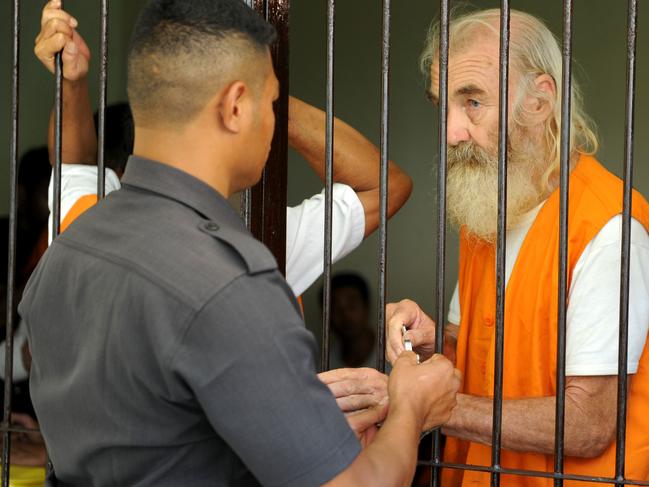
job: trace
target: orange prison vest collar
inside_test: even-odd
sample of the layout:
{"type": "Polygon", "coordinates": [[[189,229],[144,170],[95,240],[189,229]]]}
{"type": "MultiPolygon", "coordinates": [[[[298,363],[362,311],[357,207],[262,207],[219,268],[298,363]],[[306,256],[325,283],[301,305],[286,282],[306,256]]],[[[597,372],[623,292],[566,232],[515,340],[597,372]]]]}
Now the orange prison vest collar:
{"type": "MultiPolygon", "coordinates": [[[[523,242],[507,286],[505,304],[503,399],[556,396],[557,310],[558,284],[559,193],[558,189],[548,199],[537,216],[523,242]]],[[[457,366],[463,374],[462,392],[483,397],[493,397],[496,286],[495,281],[495,245],[469,238],[465,231],[461,231],[459,283],[461,322],[457,348],[457,366]]],[[[586,246],[609,220],[622,211],[622,181],[602,167],[594,158],[582,155],[570,177],[569,223],[568,234],[568,287],[571,281],[573,269],[586,246]]],[[[630,381],[627,425],[626,478],[649,480],[649,354],[646,345],[637,372],[630,381]]],[[[564,472],[573,474],[614,477],[615,447],[615,442],[599,457],[590,459],[565,457],[564,472]]],[[[491,447],[448,437],[444,461],[491,466],[491,447]]],[[[554,468],[553,455],[522,453],[502,450],[501,465],[507,468],[552,472],[554,468]]],[[[445,469],[443,486],[490,486],[490,475],[486,473],[445,469]]],[[[551,487],[552,479],[503,475],[502,481],[505,486],[551,487]]],[[[649,203],[634,190],[632,214],[645,228],[649,230],[649,203]]],[[[572,481],[564,481],[568,487],[609,485],[572,481]]],[[[611,288],[611,292],[617,294],[620,290],[611,288]]]]}

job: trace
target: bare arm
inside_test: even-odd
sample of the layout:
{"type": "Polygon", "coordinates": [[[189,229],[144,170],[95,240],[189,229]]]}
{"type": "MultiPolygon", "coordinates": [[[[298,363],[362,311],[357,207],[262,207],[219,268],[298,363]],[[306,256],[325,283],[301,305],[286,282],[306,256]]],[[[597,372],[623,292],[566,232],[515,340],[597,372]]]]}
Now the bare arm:
{"type": "MultiPolygon", "coordinates": [[[[601,455],[614,439],[616,423],[616,404],[617,376],[594,376],[582,377],[574,376],[566,378],[565,439],[564,447],[566,455],[580,457],[595,457],[601,455]]],[[[555,405],[556,397],[550,397],[510,400],[503,401],[502,439],[502,447],[509,450],[550,454],[554,453],[555,415],[555,405]]],[[[458,404],[444,430],[448,435],[484,444],[490,444],[492,435],[492,399],[458,394],[458,404]]]]}
{"type": "MultiPolygon", "coordinates": [[[[86,43],[76,30],[77,20],[61,9],[60,1],[54,0],[44,6],[41,21],[41,30],[36,39],[34,51],[39,60],[50,72],[54,73],[54,58],[56,53],[62,50],[63,70],[62,161],[69,164],[81,163],[90,164],[96,163],[97,141],[88,90],[87,77],[90,53],[86,43]]],[[[54,143],[55,131],[54,110],[51,111],[48,132],[48,146],[51,162],[54,162],[54,143]]]]}
{"type": "MultiPolygon", "coordinates": [[[[335,119],[334,124],[334,181],[349,185],[355,191],[363,206],[365,214],[365,237],[379,226],[379,163],[380,157],[378,149],[360,133],[343,121],[335,119]]],[[[306,160],[323,182],[325,178],[325,113],[318,109],[295,98],[291,97],[289,101],[289,142],[306,160]]],[[[397,212],[405,203],[410,195],[412,188],[411,178],[390,160],[388,168],[388,218],[397,212]]]]}

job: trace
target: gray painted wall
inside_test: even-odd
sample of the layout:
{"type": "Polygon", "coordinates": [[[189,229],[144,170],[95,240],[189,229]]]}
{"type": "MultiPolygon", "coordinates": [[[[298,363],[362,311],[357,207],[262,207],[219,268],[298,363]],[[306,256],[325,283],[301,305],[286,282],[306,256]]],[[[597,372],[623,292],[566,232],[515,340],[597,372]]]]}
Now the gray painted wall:
{"type": "MultiPolygon", "coordinates": [[[[391,300],[410,297],[420,302],[429,312],[433,311],[435,274],[435,148],[437,144],[437,113],[425,101],[423,80],[416,67],[427,25],[437,13],[437,2],[429,0],[392,0],[392,63],[390,156],[412,176],[415,183],[413,195],[402,211],[390,221],[389,236],[388,293],[391,300]]],[[[623,151],[626,27],[625,1],[576,0],[575,5],[574,43],[575,71],[584,88],[587,110],[598,124],[602,145],[598,158],[619,175],[623,151]]],[[[337,1],[336,62],[336,114],[378,144],[379,132],[381,2],[377,0],[337,1]]],[[[319,106],[324,106],[325,40],[325,0],[292,0],[290,85],[292,94],[319,106]]],[[[44,143],[47,119],[52,99],[52,80],[39,65],[32,52],[33,40],[38,31],[41,2],[22,1],[22,19],[20,152],[44,143]]],[[[638,59],[636,137],[636,187],[649,195],[649,94],[646,89],[649,78],[649,9],[641,11],[638,59]]],[[[134,18],[143,1],[111,1],[109,103],[125,99],[125,68],[124,55],[134,18]]],[[[0,29],[6,41],[0,44],[0,107],[0,147],[4,148],[0,156],[0,214],[8,213],[8,168],[10,67],[10,2],[2,2],[0,9],[0,29]]],[[[294,204],[321,189],[320,183],[298,156],[291,153],[289,171],[289,204],[294,204]]],[[[357,270],[367,277],[374,290],[378,279],[376,267],[377,239],[373,236],[366,240],[361,248],[336,266],[337,270],[357,270]]],[[[97,2],[68,0],[65,5],[80,21],[80,30],[96,54],[98,47],[98,25],[97,2]]],[[[513,6],[544,18],[557,35],[561,36],[561,1],[518,0],[513,6]]],[[[307,322],[312,329],[319,329],[319,309],[316,285],[304,295],[307,322]]],[[[449,239],[447,293],[452,290],[457,265],[457,238],[452,231],[449,239]]],[[[495,7],[498,1],[474,1],[476,6],[495,7]]],[[[92,79],[97,80],[96,63],[93,63],[92,79]]]]}

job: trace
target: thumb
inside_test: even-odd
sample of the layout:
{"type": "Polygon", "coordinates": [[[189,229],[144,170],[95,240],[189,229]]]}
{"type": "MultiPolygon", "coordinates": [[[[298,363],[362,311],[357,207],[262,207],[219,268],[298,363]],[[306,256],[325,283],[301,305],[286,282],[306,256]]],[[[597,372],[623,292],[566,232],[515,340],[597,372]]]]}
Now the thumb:
{"type": "Polygon", "coordinates": [[[399,356],[397,360],[400,361],[404,361],[412,365],[416,365],[420,363],[419,356],[419,355],[414,352],[410,351],[406,351],[404,350],[399,356]]]}
{"type": "Polygon", "coordinates": [[[435,327],[426,327],[424,328],[417,328],[409,329],[407,333],[407,337],[412,343],[413,347],[426,346],[433,346],[435,343],[435,327]]]}

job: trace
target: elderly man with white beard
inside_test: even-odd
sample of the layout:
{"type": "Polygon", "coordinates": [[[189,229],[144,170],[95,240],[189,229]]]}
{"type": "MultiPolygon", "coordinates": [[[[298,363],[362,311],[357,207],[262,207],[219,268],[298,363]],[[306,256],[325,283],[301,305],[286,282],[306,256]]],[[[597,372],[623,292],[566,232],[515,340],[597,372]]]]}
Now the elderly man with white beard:
{"type": "MultiPolygon", "coordinates": [[[[510,468],[552,472],[555,434],[559,208],[559,155],[561,52],[555,37],[539,19],[521,12],[511,11],[506,279],[501,466],[510,468]]],[[[451,302],[446,329],[446,353],[454,358],[464,377],[457,405],[444,430],[448,437],[443,458],[448,462],[491,465],[491,457],[496,285],[495,264],[497,221],[497,144],[499,93],[499,10],[486,10],[466,14],[451,20],[448,85],[448,216],[461,233],[458,283],[451,302]]],[[[573,79],[572,90],[568,274],[565,435],[565,473],[614,477],[618,355],[622,182],[593,158],[599,144],[585,111],[577,83],[573,79]]],[[[628,372],[630,379],[626,456],[626,478],[649,480],[649,353],[643,353],[649,322],[649,203],[634,191],[632,212],[628,372]]],[[[406,325],[408,338],[423,359],[433,354],[435,323],[413,301],[405,300],[387,306],[387,357],[392,362],[403,349],[401,327],[406,325]]],[[[429,96],[436,106],[438,99],[438,26],[432,26],[421,65],[431,77],[429,96]]],[[[488,486],[491,478],[488,473],[446,469],[446,485],[488,486]]],[[[502,482],[509,486],[549,486],[551,479],[504,475],[502,482]]]]}

